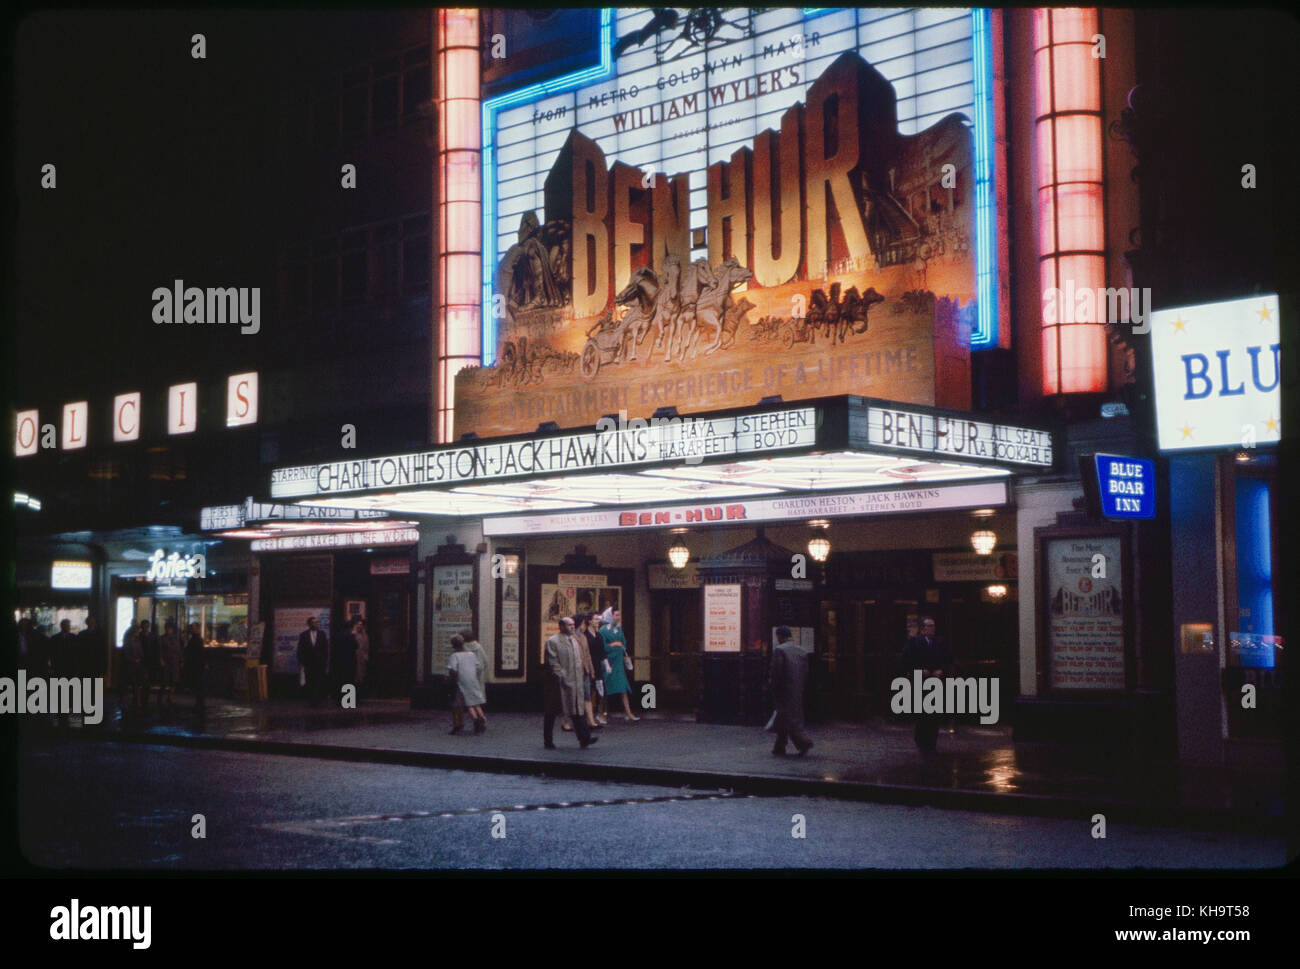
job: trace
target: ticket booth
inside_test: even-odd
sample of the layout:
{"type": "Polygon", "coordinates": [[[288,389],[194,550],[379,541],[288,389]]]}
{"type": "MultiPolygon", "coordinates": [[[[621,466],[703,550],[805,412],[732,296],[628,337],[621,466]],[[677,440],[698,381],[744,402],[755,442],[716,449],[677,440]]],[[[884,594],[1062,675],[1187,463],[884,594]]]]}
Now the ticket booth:
{"type": "Polygon", "coordinates": [[[702,559],[699,565],[704,634],[699,719],[704,722],[750,724],[762,724],[770,712],[765,682],[777,626],[790,626],[794,638],[815,649],[816,604],[812,579],[793,579],[797,553],[768,540],[760,526],[756,538],[719,555],[702,559]]]}

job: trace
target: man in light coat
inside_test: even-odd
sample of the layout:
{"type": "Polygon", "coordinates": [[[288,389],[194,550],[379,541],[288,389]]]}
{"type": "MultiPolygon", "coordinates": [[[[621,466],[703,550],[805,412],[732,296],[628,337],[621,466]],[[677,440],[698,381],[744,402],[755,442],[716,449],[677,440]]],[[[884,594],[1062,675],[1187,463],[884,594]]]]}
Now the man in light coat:
{"type": "Polygon", "coordinates": [[[776,713],[773,729],[777,735],[772,753],[781,756],[786,754],[787,740],[792,738],[802,757],[814,744],[804,731],[804,695],[809,673],[811,649],[793,641],[791,630],[784,625],[776,629],[778,643],[773,652],[769,684],[776,713]]]}
{"type": "Polygon", "coordinates": [[[546,641],[544,741],[546,749],[556,749],[553,740],[555,718],[560,714],[570,716],[580,745],[584,749],[597,741],[585,720],[583,702],[583,668],[580,649],[575,633],[575,622],[570,616],[558,619],[559,631],[546,641]]]}

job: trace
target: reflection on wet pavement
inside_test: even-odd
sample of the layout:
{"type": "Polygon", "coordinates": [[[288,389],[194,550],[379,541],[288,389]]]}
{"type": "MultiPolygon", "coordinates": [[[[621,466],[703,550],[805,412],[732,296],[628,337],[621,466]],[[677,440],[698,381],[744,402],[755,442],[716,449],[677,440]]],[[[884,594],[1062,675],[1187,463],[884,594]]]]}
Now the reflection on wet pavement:
{"type": "Polygon", "coordinates": [[[210,701],[201,716],[179,698],[175,707],[123,719],[116,710],[109,711],[100,727],[72,728],[79,735],[124,733],[162,737],[207,737],[509,759],[516,762],[582,761],[614,768],[644,768],[872,784],[879,787],[955,791],[1047,799],[1081,800],[1099,807],[1118,802],[1158,810],[1166,808],[1280,817],[1284,812],[1282,770],[1215,768],[1135,760],[1129,751],[1013,741],[1010,727],[965,726],[941,733],[938,753],[925,758],[915,748],[910,724],[886,721],[809,725],[817,746],[807,757],[771,757],[769,736],[756,727],[697,723],[688,717],[648,713],[638,725],[614,721],[601,732],[603,744],[580,753],[570,734],[561,737],[558,751],[542,751],[539,713],[489,713],[489,731],[480,737],[447,736],[447,712],[411,709],[408,701],[364,701],[358,709],[312,708],[295,701],[244,702],[210,701]]]}

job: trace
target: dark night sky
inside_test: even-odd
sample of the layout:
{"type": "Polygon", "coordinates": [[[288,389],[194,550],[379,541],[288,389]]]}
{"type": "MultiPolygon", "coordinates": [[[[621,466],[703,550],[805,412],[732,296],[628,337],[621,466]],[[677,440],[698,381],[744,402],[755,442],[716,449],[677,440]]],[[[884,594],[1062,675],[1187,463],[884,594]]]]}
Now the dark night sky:
{"type": "MultiPolygon", "coordinates": [[[[303,12],[38,12],[15,32],[15,171],[17,198],[17,404],[50,406],[84,396],[101,403],[114,392],[212,376],[249,365],[254,348],[235,328],[154,326],[151,290],[178,277],[199,286],[262,286],[264,318],[275,312],[274,252],[278,235],[306,237],[282,212],[285,185],[312,178],[314,173],[278,171],[275,126],[283,81],[311,79],[310,64],[331,42],[351,51],[358,17],[379,25],[383,14],[344,15],[303,12]],[[40,165],[58,165],[58,189],[39,189],[40,165]],[[207,59],[192,60],[190,36],[206,34],[207,59]]],[[[1296,21],[1284,13],[1219,10],[1196,13],[1163,12],[1155,45],[1179,141],[1168,165],[1178,186],[1171,222],[1178,239],[1195,240],[1206,268],[1194,271],[1211,286],[1280,288],[1294,267],[1295,227],[1283,213],[1294,200],[1291,146],[1294,140],[1296,21]],[[1242,160],[1258,163],[1260,190],[1244,194],[1239,184],[1242,160]]]]}
{"type": "Polygon", "coordinates": [[[40,13],[20,24],[15,38],[17,241],[18,402],[75,399],[82,391],[93,400],[128,388],[122,380],[159,385],[174,377],[207,375],[212,357],[240,356],[238,329],[162,327],[151,322],[151,290],[178,277],[198,285],[263,286],[263,301],[274,301],[274,280],[265,268],[275,240],[269,237],[276,173],[270,170],[273,141],[267,92],[281,19],[268,15],[196,13],[40,13]],[[40,189],[40,167],[47,162],[57,165],[57,189],[40,189]],[[207,37],[207,60],[192,60],[190,36],[199,31],[207,37]]]}

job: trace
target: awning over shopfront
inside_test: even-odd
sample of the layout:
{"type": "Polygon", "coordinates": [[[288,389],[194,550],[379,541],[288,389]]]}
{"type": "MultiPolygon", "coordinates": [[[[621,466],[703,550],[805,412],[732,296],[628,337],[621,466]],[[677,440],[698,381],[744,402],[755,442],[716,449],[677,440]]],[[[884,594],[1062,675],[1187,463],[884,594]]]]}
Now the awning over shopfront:
{"type": "Polygon", "coordinates": [[[410,543],[418,540],[417,522],[399,520],[382,510],[342,508],[259,502],[250,497],[241,504],[204,507],[200,515],[200,528],[219,538],[250,539],[252,551],[285,551],[410,543]]]}
{"type": "MultiPolygon", "coordinates": [[[[312,506],[426,516],[471,517],[682,502],[770,500],[775,506],[794,497],[853,490],[918,489],[951,483],[1006,479],[1017,473],[1045,473],[1054,470],[1058,449],[1051,429],[991,423],[966,413],[853,396],[841,396],[684,416],[668,415],[645,420],[606,417],[594,428],[469,441],[416,453],[353,459],[274,470],[270,497],[312,506]]],[[[777,517],[800,517],[812,510],[777,517]]]]}

